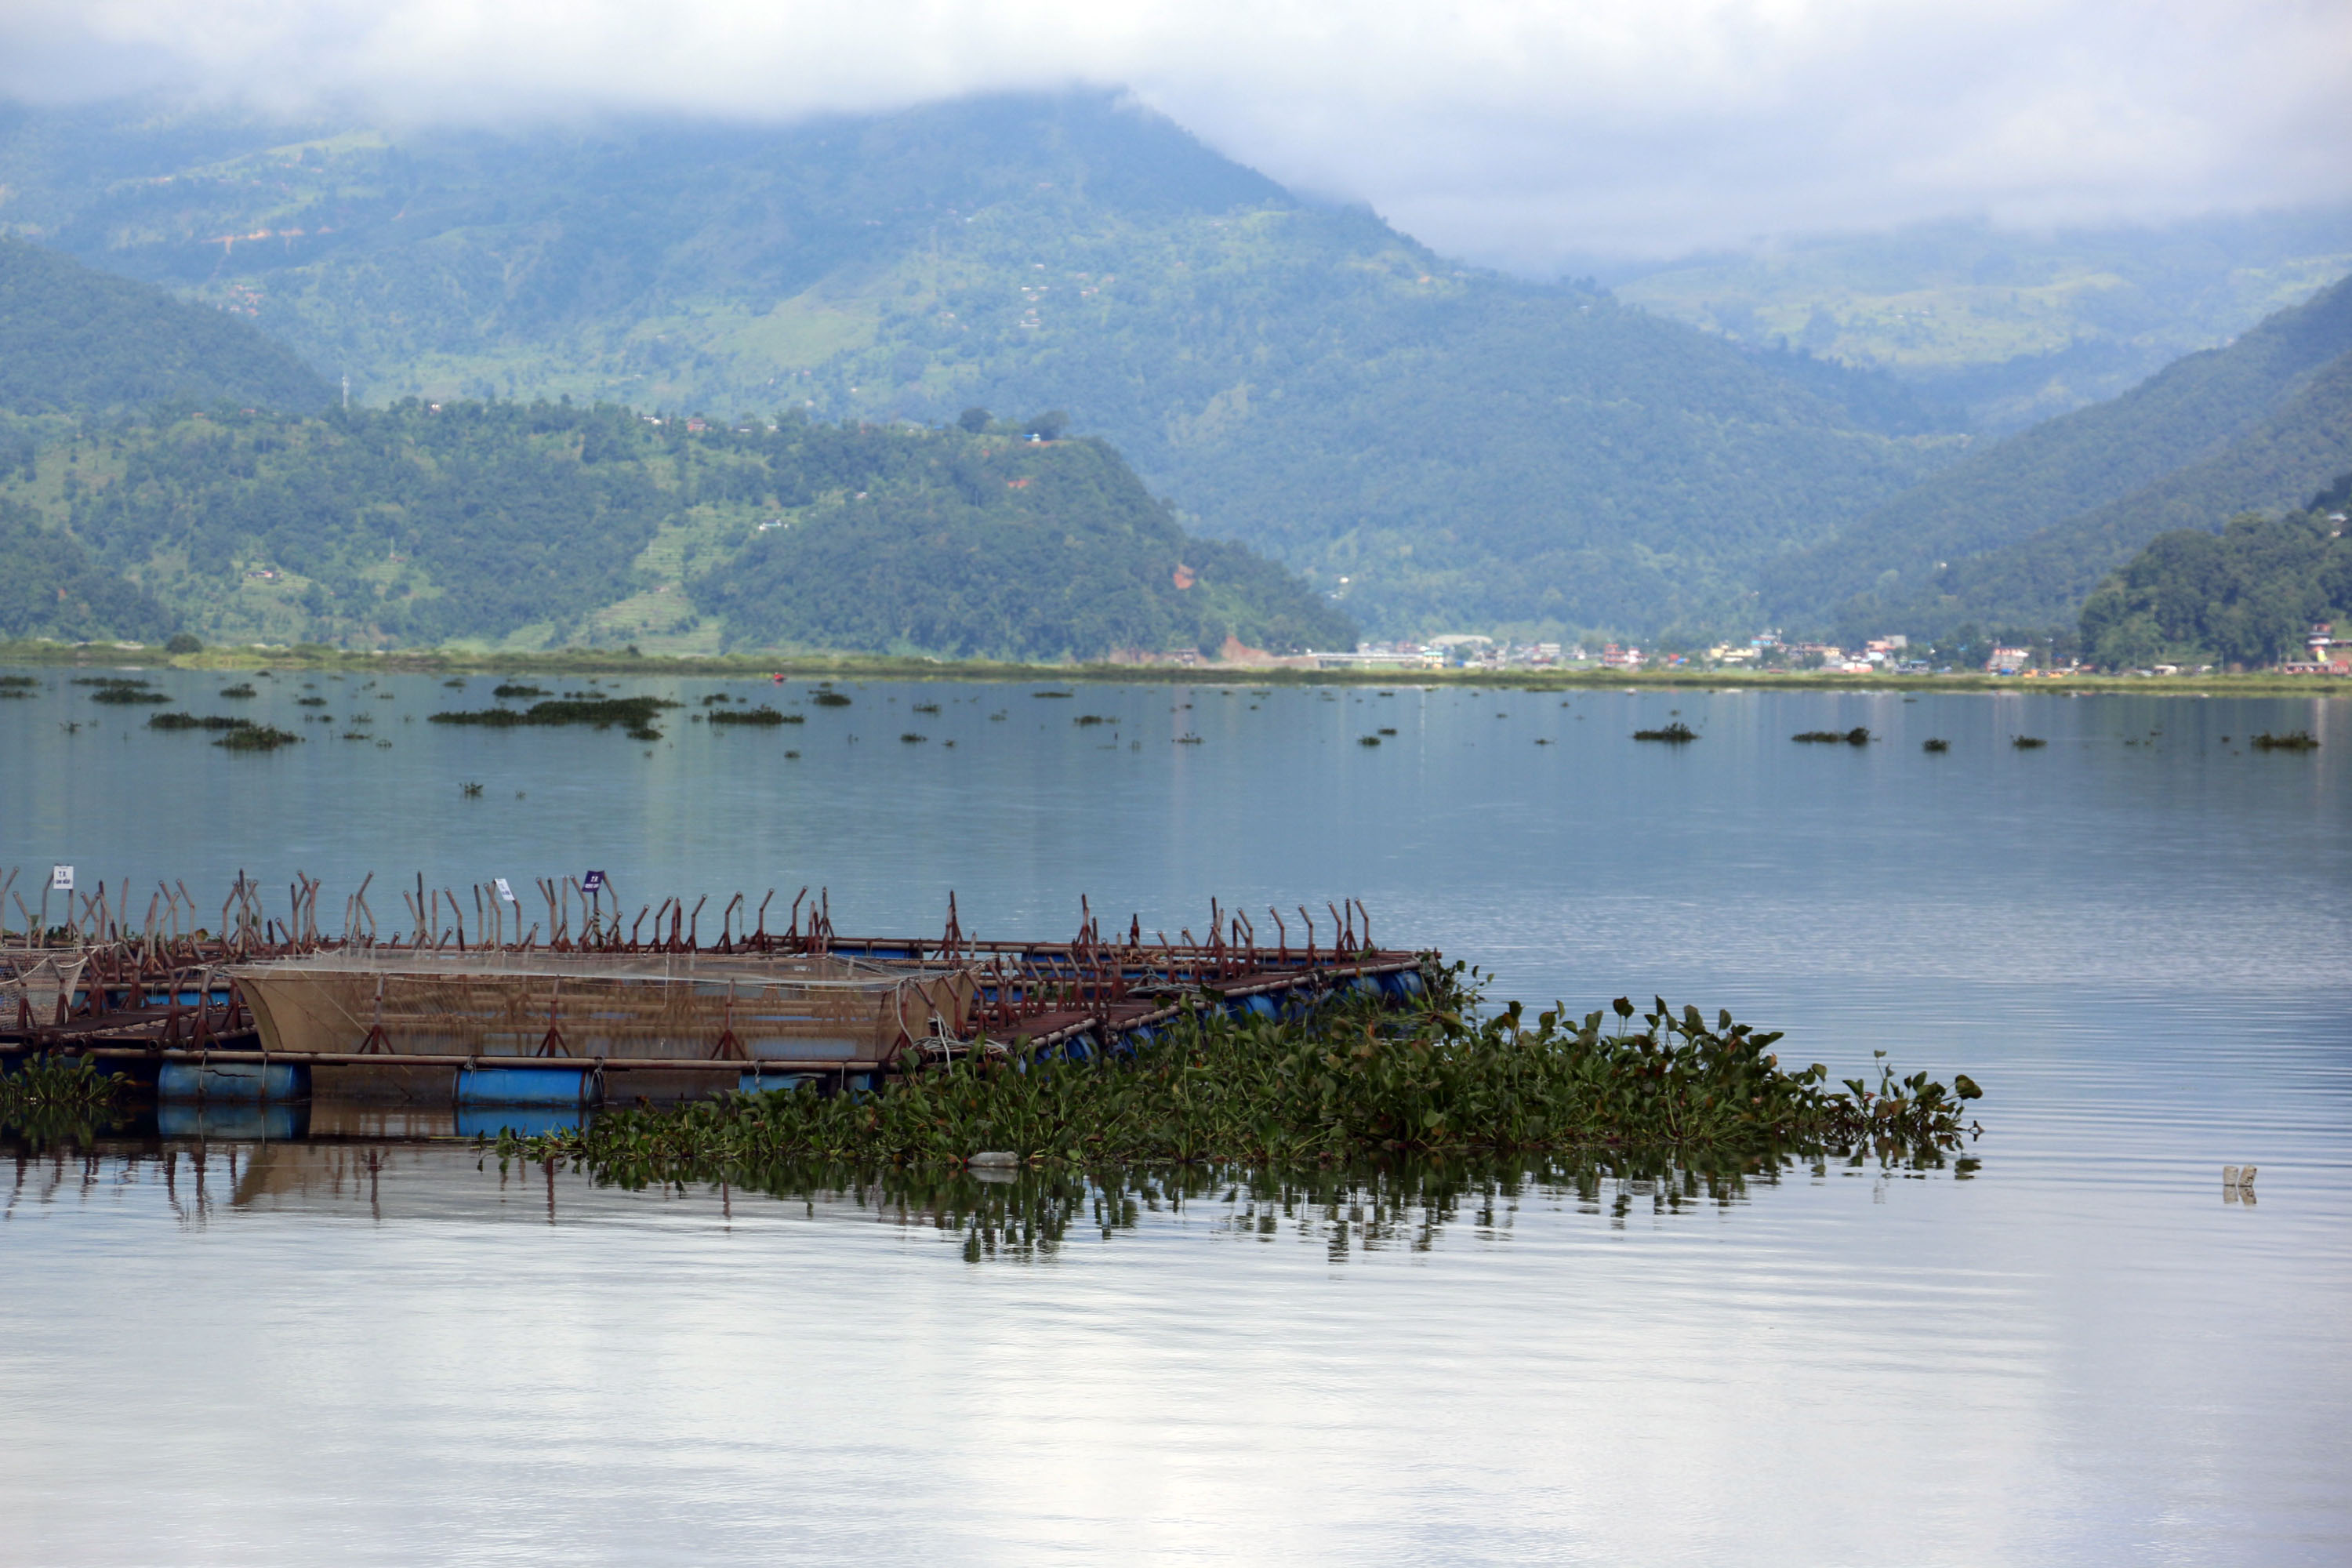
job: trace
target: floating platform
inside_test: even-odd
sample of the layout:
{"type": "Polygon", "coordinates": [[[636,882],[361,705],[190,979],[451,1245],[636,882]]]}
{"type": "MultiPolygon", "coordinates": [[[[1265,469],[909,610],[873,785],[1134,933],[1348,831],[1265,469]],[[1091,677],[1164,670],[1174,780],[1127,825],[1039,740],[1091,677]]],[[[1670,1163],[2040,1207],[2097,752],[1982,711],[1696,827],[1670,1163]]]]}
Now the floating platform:
{"type": "Polygon", "coordinates": [[[952,900],[940,938],[838,937],[822,901],[782,933],[735,929],[732,902],[718,940],[698,945],[682,901],[664,900],[652,941],[588,910],[577,935],[551,896],[551,941],[467,942],[463,922],[440,923],[441,895],[410,900],[419,925],[406,940],[374,941],[372,919],[338,940],[320,936],[310,910],[318,884],[299,879],[285,922],[265,916],[245,883],[224,910],[243,915],[225,934],[164,932],[123,931],[105,909],[62,944],[0,945],[0,1068],[33,1051],[87,1055],[168,1100],[273,1104],[328,1092],[330,1083],[392,1082],[446,1104],[572,1109],[601,1103],[619,1079],[629,1094],[773,1089],[811,1081],[826,1089],[870,1087],[880,1074],[976,1051],[1024,1050],[1074,1058],[1135,1048],[1189,1008],[1282,1017],[1349,994],[1391,1005],[1412,1005],[1437,954],[1374,947],[1360,905],[1327,905],[1336,927],[1322,943],[1304,910],[1305,942],[1257,942],[1249,921],[1212,906],[1209,938],[1145,936],[1139,921],[1108,940],[1089,912],[1070,942],[981,942],[961,932],[952,900]]]}

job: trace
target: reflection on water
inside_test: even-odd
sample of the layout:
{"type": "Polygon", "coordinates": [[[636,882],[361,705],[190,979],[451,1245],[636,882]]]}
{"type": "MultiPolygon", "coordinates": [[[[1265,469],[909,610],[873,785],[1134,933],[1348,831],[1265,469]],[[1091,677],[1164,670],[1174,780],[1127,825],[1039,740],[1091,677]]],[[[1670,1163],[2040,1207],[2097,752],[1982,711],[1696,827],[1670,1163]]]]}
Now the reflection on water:
{"type": "MultiPolygon", "coordinates": [[[[966,1262],[1049,1260],[1074,1243],[1111,1242],[1168,1220],[1230,1237],[1315,1240],[1339,1263],[1353,1250],[1431,1249],[1448,1228],[1465,1225],[1482,1234],[1509,1231],[1524,1202],[1533,1199],[1623,1226],[1629,1219],[1734,1209],[1784,1182],[1866,1173],[1883,1180],[1946,1172],[1967,1181],[1981,1163],[1965,1153],[1857,1150],[1847,1153],[1678,1159],[1662,1154],[1584,1154],[1526,1163],[1418,1159],[1375,1166],[1270,1171],[1211,1165],[1128,1171],[856,1168],[817,1163],[784,1164],[756,1175],[665,1184],[652,1197],[733,1217],[740,1203],[811,1217],[856,1218],[934,1234],[958,1243],[966,1262]]],[[[333,1216],[364,1206],[370,1217],[500,1215],[514,1192],[532,1194],[533,1216],[565,1222],[627,1213],[646,1189],[591,1179],[556,1163],[502,1160],[478,1140],[434,1129],[431,1118],[364,1108],[309,1142],[254,1141],[247,1122],[226,1116],[226,1135],[139,1137],[136,1120],[92,1140],[0,1142],[15,1173],[11,1201],[45,1205],[101,1188],[116,1199],[140,1190],[155,1193],[183,1219],[207,1220],[215,1207],[333,1216]]],[[[166,1115],[165,1127],[194,1119],[166,1115]]]]}
{"type": "MultiPolygon", "coordinates": [[[[483,1157],[448,1109],[310,1105],[308,1128],[126,1125],[95,1152],[0,1151],[0,1560],[254,1563],[1299,1560],[1822,1563],[2337,1563],[2352,1554],[2352,1487],[2339,1431],[2352,1385],[2352,750],[2340,701],[1785,694],[1117,690],[1126,722],[1182,723],[1202,744],[1108,752],[1008,688],[927,686],[944,749],[850,742],[919,689],[874,683],[780,751],[687,726],[650,757],[584,732],[477,736],[402,725],[392,751],[307,747],[243,763],[98,726],[59,741],[57,690],[0,712],[0,794],[12,802],[10,858],[206,884],[300,866],[338,891],[369,868],[452,883],[602,864],[630,894],[821,883],[857,927],[936,929],[949,887],[982,934],[1068,931],[1079,896],[1174,927],[1215,893],[1246,908],[1356,891],[1387,938],[1435,944],[1497,973],[1496,994],[1585,1008],[1656,991],[1790,1031],[1785,1049],[1848,1077],[1873,1058],[1980,1080],[1985,1135],[1942,1169],[1841,1163],[1727,1170],[1587,1166],[978,1179],[824,1171],[638,1192],[483,1157]],[[2311,755],[2252,755],[2242,737],[2302,728],[2324,740],[2311,755]],[[1863,724],[1885,739],[1867,748],[1793,746],[1790,734],[1863,724]],[[1624,739],[1675,717],[1703,737],[1673,750],[1624,739]],[[2252,1164],[2260,1200],[2221,1185],[2222,1168],[2252,1164]]],[[[392,678],[399,703],[427,711],[429,682],[392,678]]]]}

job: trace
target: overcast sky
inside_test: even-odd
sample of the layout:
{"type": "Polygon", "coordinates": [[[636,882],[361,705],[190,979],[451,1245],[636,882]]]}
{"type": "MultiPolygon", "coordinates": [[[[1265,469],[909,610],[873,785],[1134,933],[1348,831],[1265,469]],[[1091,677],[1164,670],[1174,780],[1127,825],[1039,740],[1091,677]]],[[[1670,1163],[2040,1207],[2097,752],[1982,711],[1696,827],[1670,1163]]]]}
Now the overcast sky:
{"type": "Polygon", "coordinates": [[[2352,0],[0,0],[0,91],[50,100],[164,86],[294,108],[306,97],[360,98],[390,117],[474,120],[657,109],[761,118],[891,107],[980,89],[1124,85],[1233,156],[1313,194],[1358,199],[1441,249],[1533,270],[1578,254],[1668,254],[1777,234],[1882,228],[1908,219],[1979,215],[2016,225],[2147,219],[2352,198],[2352,0]]]}

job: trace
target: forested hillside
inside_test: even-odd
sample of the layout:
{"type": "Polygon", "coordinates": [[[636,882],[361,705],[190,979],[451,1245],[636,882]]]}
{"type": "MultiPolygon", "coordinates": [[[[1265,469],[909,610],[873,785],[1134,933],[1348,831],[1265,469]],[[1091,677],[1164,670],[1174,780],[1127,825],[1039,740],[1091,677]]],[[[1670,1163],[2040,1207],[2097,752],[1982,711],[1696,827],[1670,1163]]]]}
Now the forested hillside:
{"type": "MultiPolygon", "coordinates": [[[[159,404],[184,409],[217,404],[310,411],[326,404],[329,389],[294,353],[236,315],[177,299],[162,289],[92,269],[54,251],[0,237],[0,474],[29,478],[41,446],[94,420],[112,420],[159,404]]],[[[134,584],[101,571],[79,542],[44,528],[32,509],[0,506],[0,636],[80,639],[166,634],[173,624],[170,612],[134,584]]]]}
{"type": "Polygon", "coordinates": [[[1221,645],[1229,635],[1258,647],[1350,647],[1354,626],[1292,575],[1241,549],[1191,541],[1110,448],[1094,440],[1031,441],[1007,424],[938,429],[814,423],[796,414],[736,427],[646,416],[618,406],[404,400],[389,409],[298,417],[226,411],[115,427],[51,447],[0,497],[42,511],[110,570],[139,582],[207,640],[325,640],[367,645],[477,642],[523,647],[637,644],[649,652],[791,647],[1046,658],[1221,645]]]}
{"type": "Polygon", "coordinates": [[[2090,586],[2161,531],[2241,511],[2290,507],[2352,459],[2352,279],[2344,279],[2305,304],[2273,316],[2230,346],[2188,357],[2123,397],[2053,420],[1978,452],[1863,519],[1829,542],[1774,565],[1765,576],[1767,602],[1791,620],[1936,634],[1965,622],[2042,628],[2068,620],[2090,586]]]}
{"type": "Polygon", "coordinates": [[[1958,442],[1894,383],[1791,354],[1753,352],[1577,287],[1542,287],[1463,269],[1364,213],[1310,205],[1107,94],[980,100],[782,129],[630,126],[520,135],[390,132],[352,122],[288,126],[157,110],[17,110],[0,123],[1,221],[97,264],[245,310],[370,400],[567,395],[725,416],[791,405],[817,418],[950,420],[963,405],[1068,409],[1076,429],[1108,437],[1196,531],[1270,550],[1380,631],[1434,631],[1458,625],[1643,628],[1752,620],[1752,575],[1774,555],[1817,542],[1949,460],[1958,442]]]}
{"type": "Polygon", "coordinates": [[[2346,537],[2345,510],[2352,502],[2352,473],[2346,473],[2302,510],[2274,520],[2250,513],[2231,519],[2219,534],[2197,528],[2166,532],[2105,582],[2087,600],[2080,617],[2084,645],[2098,662],[2115,668],[2142,668],[2162,660],[2267,665],[2301,655],[2310,624],[2334,621],[2339,634],[2352,640],[2352,538],[2346,537]]]}
{"type": "Polygon", "coordinates": [[[0,637],[14,638],[47,637],[66,640],[134,638],[160,641],[176,628],[176,620],[150,595],[117,575],[100,569],[79,542],[41,526],[31,508],[0,500],[0,637]]]}
{"type": "Polygon", "coordinates": [[[20,415],[110,412],[163,401],[205,406],[225,403],[290,411],[314,411],[327,403],[330,389],[299,357],[242,318],[205,305],[184,302],[164,290],[92,269],[50,249],[0,237],[0,408],[20,415]]]}

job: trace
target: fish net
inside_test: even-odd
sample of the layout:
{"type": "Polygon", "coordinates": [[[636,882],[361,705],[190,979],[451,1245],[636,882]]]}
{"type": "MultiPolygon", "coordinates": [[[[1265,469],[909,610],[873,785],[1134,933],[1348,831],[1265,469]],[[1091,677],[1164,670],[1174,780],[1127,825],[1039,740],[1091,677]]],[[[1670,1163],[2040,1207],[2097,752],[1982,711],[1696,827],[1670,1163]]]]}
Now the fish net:
{"type": "Polygon", "coordinates": [[[362,949],[238,965],[231,969],[269,1051],[697,1060],[727,1059],[831,1067],[888,1061],[904,1040],[954,1034],[971,1010],[978,982],[968,968],[894,966],[835,957],[689,953],[604,954],[501,951],[462,952],[362,949]]]}

